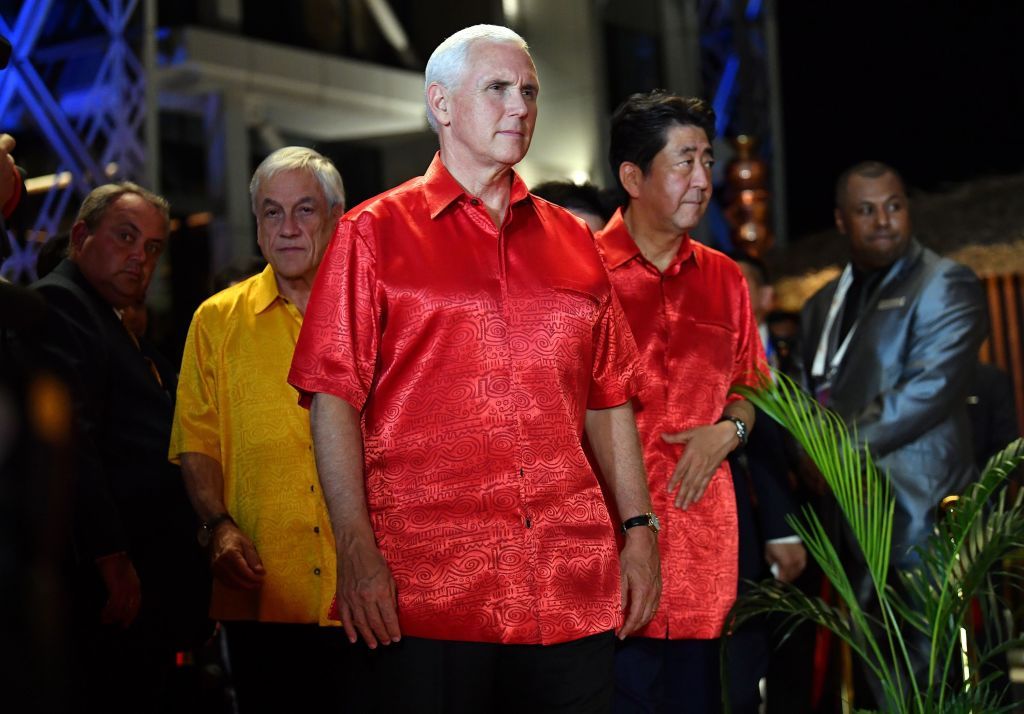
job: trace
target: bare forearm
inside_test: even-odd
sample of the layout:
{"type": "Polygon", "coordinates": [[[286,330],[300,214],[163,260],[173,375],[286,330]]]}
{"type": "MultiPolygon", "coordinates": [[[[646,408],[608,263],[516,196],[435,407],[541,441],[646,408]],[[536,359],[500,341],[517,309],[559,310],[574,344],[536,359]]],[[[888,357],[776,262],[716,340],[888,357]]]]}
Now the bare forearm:
{"type": "Polygon", "coordinates": [[[586,434],[594,455],[600,467],[611,495],[622,518],[627,518],[652,511],[645,469],[643,463],[642,451],[631,405],[627,403],[613,408],[586,411],[586,434]]]}
{"type": "Polygon", "coordinates": [[[359,413],[349,404],[336,396],[320,393],[313,397],[310,415],[316,459],[321,486],[331,518],[335,537],[338,563],[338,607],[343,626],[350,642],[356,642],[358,633],[372,650],[380,643],[386,645],[401,638],[397,612],[396,584],[385,559],[377,548],[368,513],[364,480],[363,447],[359,413]]]}
{"type": "MultiPolygon", "coordinates": [[[[627,403],[610,409],[586,411],[586,432],[594,454],[602,471],[621,518],[625,519],[652,512],[651,502],[639,438],[631,405],[627,403]]],[[[648,623],[657,609],[661,591],[660,568],[656,534],[648,527],[629,528],[624,537],[624,544],[620,554],[621,602],[623,622],[616,632],[621,640],[648,623]]]]}
{"type": "Polygon", "coordinates": [[[311,428],[320,483],[330,515],[339,553],[351,539],[374,539],[366,504],[363,457],[363,445],[359,413],[347,402],[333,395],[320,393],[314,396],[310,411],[311,428]]]}
{"type": "Polygon", "coordinates": [[[196,452],[185,452],[180,455],[185,487],[194,509],[202,521],[208,521],[215,516],[227,511],[224,501],[224,482],[221,464],[210,456],[196,452]]]}

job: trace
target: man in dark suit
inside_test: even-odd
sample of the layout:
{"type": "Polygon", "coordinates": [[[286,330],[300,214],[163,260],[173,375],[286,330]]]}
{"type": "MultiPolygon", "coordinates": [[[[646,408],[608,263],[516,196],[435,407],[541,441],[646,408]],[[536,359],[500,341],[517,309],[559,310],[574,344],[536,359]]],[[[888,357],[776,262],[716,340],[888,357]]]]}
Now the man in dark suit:
{"type": "MultiPolygon", "coordinates": [[[[881,472],[889,474],[896,498],[892,561],[894,568],[912,567],[916,559],[911,547],[924,543],[932,530],[938,501],[947,494],[959,492],[977,475],[973,464],[970,429],[965,409],[968,390],[979,347],[988,328],[980,282],[970,270],[921,246],[913,237],[904,182],[893,168],[877,162],[864,162],[845,171],[837,182],[835,218],[838,230],[850,240],[850,261],[841,275],[811,298],[802,312],[802,342],[806,376],[819,401],[839,414],[847,425],[856,427],[858,441],[868,447],[881,472]]],[[[866,573],[851,572],[851,579],[867,603],[871,585],[866,573]]],[[[860,551],[852,546],[847,562],[860,561],[860,551]]]]}
{"type": "Polygon", "coordinates": [[[168,235],[167,201],[132,183],[103,185],[86,196],[72,229],[68,258],[33,286],[45,299],[49,310],[35,346],[40,360],[64,378],[71,388],[77,441],[73,506],[73,649],[78,663],[77,698],[84,711],[155,711],[177,651],[198,643],[207,628],[209,581],[204,556],[195,539],[197,524],[178,469],[165,460],[173,412],[175,374],[159,370],[153,351],[123,326],[120,313],[143,298],[168,235]]]}
{"type": "MultiPolygon", "coordinates": [[[[791,469],[785,434],[781,427],[760,410],[755,409],[757,428],[751,432],[745,447],[730,454],[729,461],[735,487],[739,530],[739,595],[749,588],[746,581],[757,581],[772,577],[791,583],[800,576],[806,564],[806,551],[800,539],[786,521],[787,516],[797,513],[797,504],[790,491],[788,476],[791,469]]],[[[769,618],[761,618],[733,632],[728,646],[729,690],[731,710],[736,714],[758,711],[764,697],[763,682],[773,658],[772,627],[769,618]]],[[[765,320],[774,306],[774,293],[765,264],[745,254],[732,255],[744,276],[751,299],[751,306],[768,364],[777,369],[779,360],[765,320]]],[[[768,701],[775,699],[774,682],[768,682],[768,701]]]]}

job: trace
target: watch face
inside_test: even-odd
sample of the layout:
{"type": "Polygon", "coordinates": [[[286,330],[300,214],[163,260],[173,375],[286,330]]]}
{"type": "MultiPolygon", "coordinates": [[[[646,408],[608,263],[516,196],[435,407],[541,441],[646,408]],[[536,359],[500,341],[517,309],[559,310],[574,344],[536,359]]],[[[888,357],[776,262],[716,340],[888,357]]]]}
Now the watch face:
{"type": "Polygon", "coordinates": [[[657,534],[660,530],[660,521],[656,514],[653,513],[649,514],[650,520],[650,525],[653,531],[657,534]]]}

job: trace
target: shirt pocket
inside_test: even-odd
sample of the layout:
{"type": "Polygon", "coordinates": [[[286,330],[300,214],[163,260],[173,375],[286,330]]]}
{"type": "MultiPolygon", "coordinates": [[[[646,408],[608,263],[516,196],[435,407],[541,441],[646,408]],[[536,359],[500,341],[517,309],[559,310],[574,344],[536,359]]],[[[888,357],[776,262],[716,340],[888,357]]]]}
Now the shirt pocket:
{"type": "Polygon", "coordinates": [[[677,343],[671,353],[673,359],[672,370],[686,373],[682,380],[693,385],[695,374],[702,385],[702,392],[710,388],[716,395],[720,394],[724,400],[734,370],[736,347],[736,335],[733,327],[719,322],[693,320],[686,324],[681,333],[674,335],[677,343]]]}
{"type": "Polygon", "coordinates": [[[581,288],[559,285],[551,287],[552,314],[563,314],[575,320],[581,321],[592,327],[597,323],[602,307],[602,299],[590,291],[581,288]]]}

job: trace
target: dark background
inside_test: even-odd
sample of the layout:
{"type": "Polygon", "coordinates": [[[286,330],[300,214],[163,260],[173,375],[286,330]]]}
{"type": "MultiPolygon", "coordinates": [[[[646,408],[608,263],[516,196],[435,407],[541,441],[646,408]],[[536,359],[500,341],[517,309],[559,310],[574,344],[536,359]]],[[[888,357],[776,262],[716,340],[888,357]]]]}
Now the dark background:
{"type": "Polygon", "coordinates": [[[877,159],[891,164],[903,173],[909,188],[932,192],[975,177],[1024,171],[1024,2],[987,0],[915,2],[868,0],[853,2],[797,2],[782,0],[778,3],[780,57],[786,151],[789,231],[791,240],[831,225],[834,179],[844,168],[860,160],[877,159]]]}

